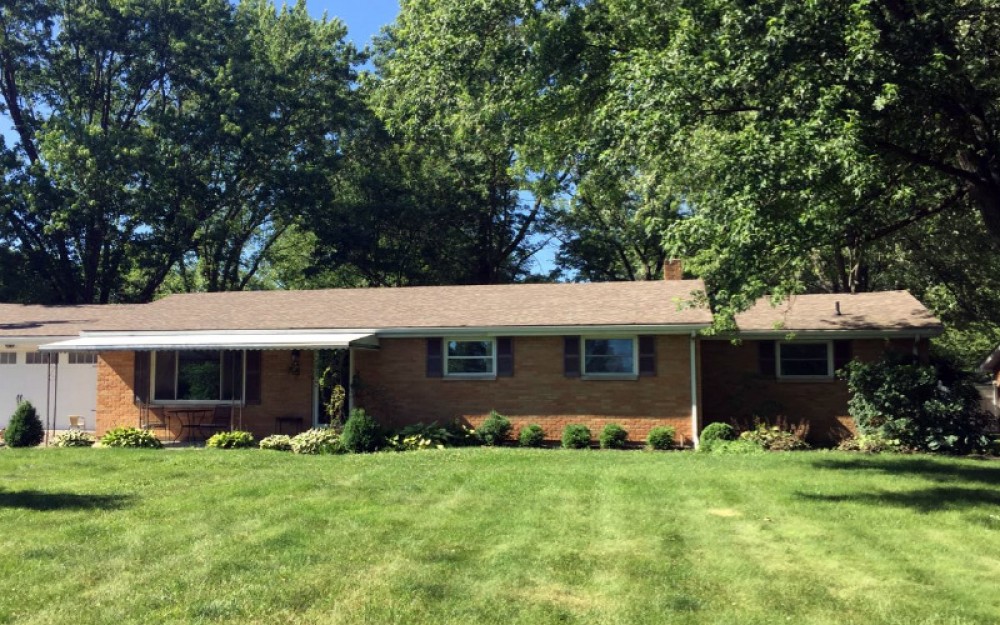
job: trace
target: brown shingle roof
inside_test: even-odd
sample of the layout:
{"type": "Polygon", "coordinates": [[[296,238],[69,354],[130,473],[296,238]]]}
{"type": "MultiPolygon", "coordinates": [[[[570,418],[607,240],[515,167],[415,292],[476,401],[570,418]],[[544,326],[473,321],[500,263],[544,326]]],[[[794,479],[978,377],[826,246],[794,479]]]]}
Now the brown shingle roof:
{"type": "Polygon", "coordinates": [[[693,299],[692,293],[704,290],[701,280],[670,281],[496,285],[238,292],[179,294],[112,316],[89,329],[165,331],[204,330],[444,328],[599,325],[708,325],[713,320],[708,309],[684,304],[693,299]]]}
{"type": "Polygon", "coordinates": [[[913,330],[939,332],[943,329],[940,321],[931,314],[919,301],[906,291],[887,291],[871,293],[845,294],[815,294],[794,296],[774,307],[768,298],[759,299],[753,307],[737,316],[736,320],[739,331],[827,331],[834,330],[849,331],[898,331],[913,330]],[[840,305],[841,315],[836,314],[837,301],[840,305]]]}
{"type": "Polygon", "coordinates": [[[8,304],[0,304],[0,336],[75,336],[109,314],[116,306],[83,305],[77,306],[51,306],[8,304]]]}

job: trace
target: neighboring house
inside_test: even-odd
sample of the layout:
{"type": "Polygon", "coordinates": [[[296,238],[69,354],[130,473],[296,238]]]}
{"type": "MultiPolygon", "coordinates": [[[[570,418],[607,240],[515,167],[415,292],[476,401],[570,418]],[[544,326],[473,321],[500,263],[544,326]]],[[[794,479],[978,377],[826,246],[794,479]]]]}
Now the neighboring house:
{"type": "Polygon", "coordinates": [[[224,408],[234,424],[262,437],[286,426],[299,430],[324,421],[323,392],[315,381],[329,365],[348,390],[348,405],[365,408],[386,426],[459,419],[476,426],[494,409],[510,417],[515,426],[538,422],[549,439],[557,439],[567,423],[585,423],[596,433],[608,422],[622,423],[632,440],[641,441],[654,425],[673,425],[681,442],[693,443],[705,422],[752,416],[754,404],[767,404],[770,414],[815,423],[809,437],[820,441],[840,434],[839,425],[846,427],[846,389],[832,377],[833,368],[850,357],[872,358],[887,348],[926,351],[928,337],[941,333],[941,324],[905,292],[858,295],[800,296],[776,309],[763,302],[740,317],[742,344],[734,345],[730,337],[706,338],[699,335],[713,323],[710,311],[698,304],[704,285],[695,279],[649,282],[391,288],[186,294],[120,310],[83,329],[79,337],[47,345],[46,350],[99,352],[97,431],[115,426],[165,422],[175,435],[179,426],[168,418],[170,411],[195,405],[224,408]]]}
{"type": "Polygon", "coordinates": [[[67,353],[38,351],[40,345],[77,336],[107,310],[104,306],[27,306],[11,304],[0,304],[0,429],[5,428],[19,401],[23,399],[32,402],[44,422],[47,415],[56,416],[55,429],[69,428],[69,415],[80,415],[89,427],[94,427],[97,401],[97,352],[76,351],[67,353]]]}

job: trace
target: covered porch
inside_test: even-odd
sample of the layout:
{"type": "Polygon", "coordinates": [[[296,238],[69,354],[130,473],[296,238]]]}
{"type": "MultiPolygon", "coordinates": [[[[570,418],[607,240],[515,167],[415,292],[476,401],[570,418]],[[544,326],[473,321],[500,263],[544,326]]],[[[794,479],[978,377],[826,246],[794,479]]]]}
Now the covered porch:
{"type": "Polygon", "coordinates": [[[344,411],[351,409],[354,351],[379,349],[373,331],[272,332],[181,332],[133,334],[96,333],[44,346],[51,351],[95,351],[99,353],[96,429],[99,436],[112,427],[129,426],[151,429],[164,442],[201,442],[216,431],[249,430],[257,439],[276,433],[294,434],[330,420],[325,407],[331,387],[339,385],[345,389],[344,411]]]}

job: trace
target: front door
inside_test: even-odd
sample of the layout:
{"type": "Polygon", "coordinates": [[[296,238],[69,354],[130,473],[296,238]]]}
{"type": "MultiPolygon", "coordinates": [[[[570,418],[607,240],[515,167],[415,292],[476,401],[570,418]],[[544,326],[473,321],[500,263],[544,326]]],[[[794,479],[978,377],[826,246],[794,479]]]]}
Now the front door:
{"type": "Polygon", "coordinates": [[[320,350],[316,352],[314,371],[314,396],[315,400],[314,411],[314,417],[315,425],[329,425],[333,422],[341,424],[346,420],[350,387],[350,349],[320,350]]]}

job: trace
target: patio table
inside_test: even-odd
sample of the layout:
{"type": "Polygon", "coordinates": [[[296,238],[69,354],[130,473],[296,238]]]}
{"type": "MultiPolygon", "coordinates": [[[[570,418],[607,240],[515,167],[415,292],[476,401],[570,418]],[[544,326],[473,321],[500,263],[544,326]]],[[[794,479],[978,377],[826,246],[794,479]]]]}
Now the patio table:
{"type": "Polygon", "coordinates": [[[186,442],[194,440],[194,433],[200,433],[202,425],[214,415],[214,408],[198,407],[184,407],[182,408],[174,408],[166,410],[165,414],[172,418],[176,418],[180,426],[180,430],[175,438],[175,442],[186,442]]]}

